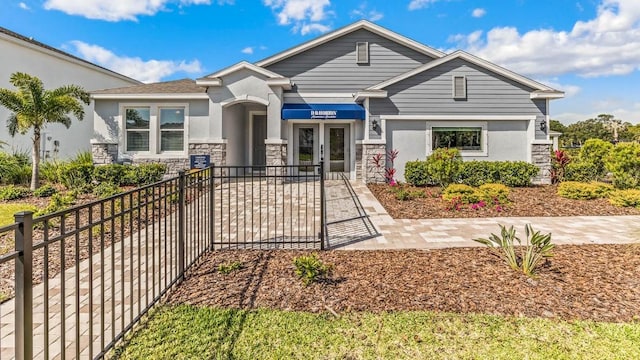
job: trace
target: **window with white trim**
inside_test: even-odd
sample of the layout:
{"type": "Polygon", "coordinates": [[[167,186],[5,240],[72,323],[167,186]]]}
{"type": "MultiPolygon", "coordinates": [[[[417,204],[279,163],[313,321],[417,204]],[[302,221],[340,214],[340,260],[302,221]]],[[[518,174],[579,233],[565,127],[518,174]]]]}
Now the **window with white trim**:
{"type": "Polygon", "coordinates": [[[160,146],[160,152],[169,151],[184,151],[184,136],[185,114],[185,109],[182,107],[164,107],[159,109],[160,146]]]}
{"type": "Polygon", "coordinates": [[[455,99],[466,99],[467,95],[466,90],[466,77],[464,76],[453,76],[452,87],[453,87],[452,91],[454,100],[455,99]]]}
{"type": "Polygon", "coordinates": [[[125,108],[125,120],[126,142],[126,152],[139,152],[137,151],[145,152],[150,150],[150,107],[131,107],[129,108],[125,108]]]}
{"type": "Polygon", "coordinates": [[[476,151],[480,152],[484,150],[482,127],[432,127],[432,150],[440,148],[456,148],[462,151],[476,151]]]}
{"type": "Polygon", "coordinates": [[[357,42],[356,45],[356,63],[359,64],[368,64],[369,62],[369,49],[368,42],[357,42]]]}

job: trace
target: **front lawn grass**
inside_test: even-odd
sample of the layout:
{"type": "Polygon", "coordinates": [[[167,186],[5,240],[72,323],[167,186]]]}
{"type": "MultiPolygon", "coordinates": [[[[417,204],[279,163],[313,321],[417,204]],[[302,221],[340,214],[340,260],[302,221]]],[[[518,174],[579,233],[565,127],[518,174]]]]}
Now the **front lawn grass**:
{"type": "Polygon", "coordinates": [[[135,333],[125,347],[115,350],[121,359],[391,359],[524,359],[640,359],[640,323],[604,323],[584,321],[571,322],[554,320],[496,316],[492,315],[421,312],[371,313],[354,313],[337,318],[329,314],[316,314],[263,309],[253,310],[220,309],[181,305],[160,307],[145,325],[135,333]]]}
{"type": "Polygon", "coordinates": [[[0,204],[0,226],[5,226],[14,223],[14,214],[21,211],[35,211],[38,209],[34,206],[29,204],[19,203],[8,203],[4,204],[0,204]]]}

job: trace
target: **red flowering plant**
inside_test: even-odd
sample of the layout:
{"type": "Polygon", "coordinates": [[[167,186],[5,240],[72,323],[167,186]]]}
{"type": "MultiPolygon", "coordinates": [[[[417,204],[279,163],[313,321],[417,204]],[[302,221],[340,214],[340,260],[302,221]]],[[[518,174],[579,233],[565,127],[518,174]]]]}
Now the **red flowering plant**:
{"type": "Polygon", "coordinates": [[[552,164],[551,175],[552,183],[556,184],[557,183],[563,181],[567,165],[571,162],[571,159],[567,152],[560,150],[555,150],[552,159],[552,164]]]}
{"type": "Polygon", "coordinates": [[[386,153],[386,159],[382,153],[377,153],[372,157],[371,162],[374,166],[379,175],[384,177],[385,181],[392,186],[396,186],[397,182],[395,179],[396,170],[394,164],[399,152],[396,149],[390,150],[386,153]],[[389,164],[389,166],[386,165],[389,164]]]}

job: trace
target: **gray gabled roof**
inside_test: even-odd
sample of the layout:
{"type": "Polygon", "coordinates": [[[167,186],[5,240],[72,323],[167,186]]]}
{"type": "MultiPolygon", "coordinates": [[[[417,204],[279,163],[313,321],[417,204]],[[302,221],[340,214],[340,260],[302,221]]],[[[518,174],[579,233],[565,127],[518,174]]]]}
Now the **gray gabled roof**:
{"type": "Polygon", "coordinates": [[[50,51],[68,58],[82,63],[98,70],[107,72],[115,76],[132,82],[133,83],[142,83],[137,80],[121,74],[78,57],[53,47],[38,41],[34,40],[33,38],[22,35],[0,26],[0,36],[2,34],[48,51],[50,51]]]}
{"type": "Polygon", "coordinates": [[[91,95],[110,94],[116,95],[121,94],[125,95],[140,94],[191,94],[206,93],[206,89],[204,87],[198,86],[194,80],[186,78],[184,79],[146,84],[124,87],[101,90],[93,91],[91,95]]]}

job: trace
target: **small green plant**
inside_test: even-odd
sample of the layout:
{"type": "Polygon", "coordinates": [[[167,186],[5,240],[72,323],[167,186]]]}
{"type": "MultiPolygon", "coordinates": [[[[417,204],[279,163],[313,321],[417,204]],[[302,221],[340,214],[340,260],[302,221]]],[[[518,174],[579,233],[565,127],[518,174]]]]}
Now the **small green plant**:
{"type": "Polygon", "coordinates": [[[295,258],[294,259],[295,272],[299,279],[301,279],[304,285],[307,286],[314,282],[316,282],[329,276],[333,265],[323,263],[315,253],[310,255],[302,255],[295,258]]]}
{"type": "Polygon", "coordinates": [[[48,184],[45,184],[40,187],[33,192],[33,195],[37,197],[43,198],[52,196],[53,194],[57,193],[57,189],[52,186],[48,184]]]}
{"type": "Polygon", "coordinates": [[[458,199],[464,204],[470,204],[479,202],[484,196],[476,189],[468,185],[462,184],[451,184],[445,188],[442,195],[442,199],[450,203],[454,199],[458,199]]]}
{"type": "Polygon", "coordinates": [[[19,153],[9,154],[0,151],[0,184],[11,184],[15,185],[28,183],[31,173],[30,163],[28,157],[25,158],[24,154],[19,153]]]}
{"type": "Polygon", "coordinates": [[[4,201],[15,200],[24,198],[28,197],[31,193],[29,189],[21,187],[17,187],[13,185],[9,185],[0,188],[0,201],[4,201]]]}
{"type": "Polygon", "coordinates": [[[609,194],[609,202],[615,206],[626,207],[633,207],[640,208],[640,190],[636,189],[628,189],[626,190],[618,190],[614,191],[609,194]]]}
{"type": "Polygon", "coordinates": [[[419,189],[412,190],[408,189],[404,186],[399,185],[391,187],[396,199],[402,201],[407,201],[419,198],[426,198],[426,193],[419,189]]]}
{"type": "Polygon", "coordinates": [[[433,179],[438,184],[442,186],[446,186],[456,181],[461,173],[463,166],[463,161],[460,152],[457,148],[440,148],[433,151],[431,155],[427,157],[426,164],[429,173],[429,177],[433,179]]]}
{"type": "Polygon", "coordinates": [[[510,192],[509,188],[502,184],[495,184],[487,183],[489,184],[484,184],[478,187],[478,189],[482,194],[485,201],[496,204],[503,204],[508,203],[508,196],[510,192]]]}
{"type": "Polygon", "coordinates": [[[605,161],[606,167],[613,175],[613,183],[616,188],[621,189],[628,189],[640,186],[640,143],[618,143],[613,149],[605,161]]]}
{"type": "Polygon", "coordinates": [[[108,182],[103,182],[93,188],[93,194],[97,196],[97,197],[101,199],[110,197],[118,194],[122,192],[122,191],[118,185],[108,182]]]}
{"type": "Polygon", "coordinates": [[[87,193],[92,191],[92,181],[94,166],[91,164],[76,162],[71,162],[66,164],[65,164],[58,167],[58,177],[61,183],[69,190],[76,190],[82,193],[87,193]]]}
{"type": "Polygon", "coordinates": [[[234,271],[240,270],[240,269],[244,268],[244,264],[242,262],[238,261],[233,261],[235,262],[219,264],[217,269],[219,273],[226,275],[234,271]]]}
{"type": "Polygon", "coordinates": [[[610,192],[614,190],[612,185],[599,182],[584,183],[580,182],[567,181],[562,183],[558,187],[558,195],[565,198],[577,200],[587,200],[607,197],[610,192]]]}
{"type": "Polygon", "coordinates": [[[606,174],[605,160],[606,160],[611,151],[614,147],[610,142],[595,138],[586,140],[580,150],[579,157],[579,162],[581,162],[590,165],[593,169],[593,173],[594,178],[588,180],[593,180],[602,179],[606,174]]]}
{"type": "Polygon", "coordinates": [[[405,163],[405,170],[404,177],[407,183],[416,186],[423,186],[435,184],[435,180],[430,177],[429,172],[428,166],[426,161],[419,161],[409,161],[405,163]]]}
{"type": "Polygon", "coordinates": [[[142,186],[161,181],[167,169],[165,164],[154,163],[144,164],[123,167],[125,168],[122,180],[120,181],[120,185],[137,186],[142,186]]]}
{"type": "Polygon", "coordinates": [[[71,206],[75,203],[76,197],[75,192],[68,192],[64,194],[57,193],[52,196],[48,205],[43,209],[35,213],[35,217],[41,216],[57,212],[65,209],[71,206]]]}
{"type": "Polygon", "coordinates": [[[108,164],[106,165],[95,166],[93,173],[93,180],[99,184],[104,183],[109,183],[118,185],[122,185],[123,180],[127,166],[122,165],[118,164],[108,164]]]}
{"type": "Polygon", "coordinates": [[[508,230],[505,226],[500,225],[501,232],[499,236],[492,233],[488,239],[486,238],[472,239],[475,241],[485,245],[492,249],[496,255],[503,259],[511,268],[528,276],[533,276],[538,268],[544,260],[553,256],[552,251],[555,246],[551,241],[551,234],[542,234],[538,231],[534,232],[530,224],[525,225],[526,242],[525,246],[521,246],[523,242],[516,236],[516,232],[512,225],[508,230]],[[519,250],[515,246],[520,246],[519,250]]]}

